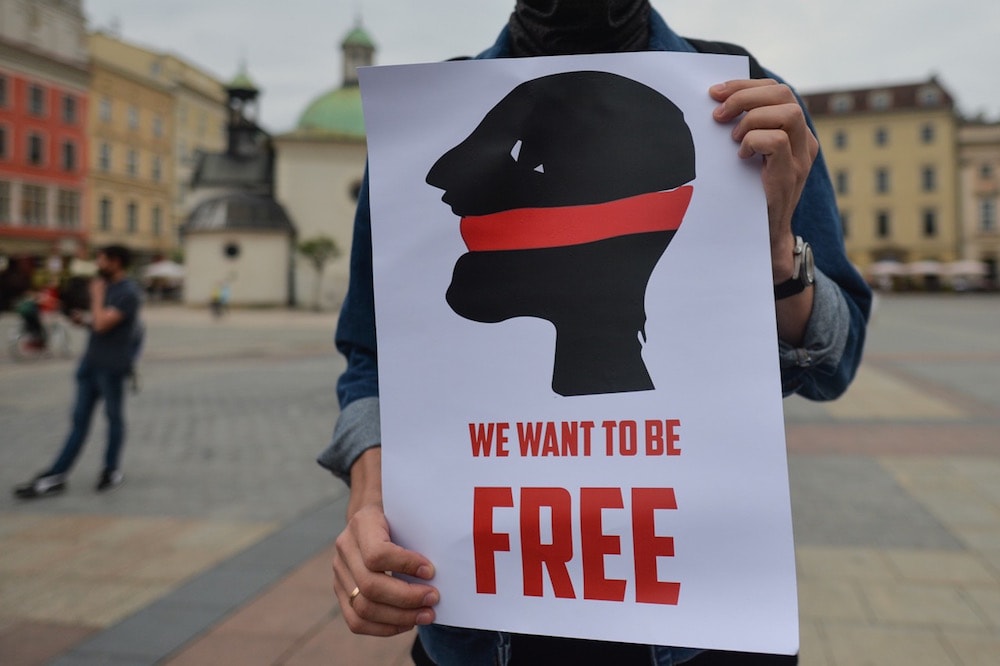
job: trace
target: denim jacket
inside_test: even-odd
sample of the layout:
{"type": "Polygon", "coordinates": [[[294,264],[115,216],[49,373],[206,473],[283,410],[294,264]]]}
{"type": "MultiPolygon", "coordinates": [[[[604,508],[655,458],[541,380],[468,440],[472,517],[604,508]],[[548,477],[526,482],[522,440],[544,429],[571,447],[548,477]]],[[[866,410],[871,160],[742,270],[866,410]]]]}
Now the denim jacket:
{"type": "MultiPolygon", "coordinates": [[[[812,244],[817,269],[813,309],[802,346],[796,348],[779,340],[779,360],[783,395],[798,394],[813,400],[833,400],[846,390],[860,363],[872,292],[846,258],[839,215],[829,175],[821,152],[816,159],[793,217],[793,231],[812,244]]],[[[358,202],[350,264],[350,282],[335,336],[337,349],[347,358],[347,368],[338,380],[337,391],[341,412],[331,442],[319,457],[319,463],[347,483],[351,465],[365,450],[380,444],[377,363],[373,289],[368,175],[366,171],[358,202]]],[[[432,625],[418,628],[425,649],[438,665],[507,665],[510,655],[510,634],[432,625]]],[[[654,9],[651,14],[649,51],[696,51],[688,42],[674,33],[654,9]]],[[[651,665],[670,666],[688,661],[699,653],[700,649],[651,646],[651,665]]],[[[509,57],[511,50],[506,26],[493,46],[479,55],[479,59],[509,57]]]]}

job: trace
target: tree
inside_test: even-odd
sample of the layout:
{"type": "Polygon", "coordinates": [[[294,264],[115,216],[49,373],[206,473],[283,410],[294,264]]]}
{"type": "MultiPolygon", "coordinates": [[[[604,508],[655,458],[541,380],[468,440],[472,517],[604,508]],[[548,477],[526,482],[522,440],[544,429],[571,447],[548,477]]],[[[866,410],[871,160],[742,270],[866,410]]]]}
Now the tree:
{"type": "Polygon", "coordinates": [[[323,276],[326,264],[330,261],[340,256],[341,250],[333,239],[325,235],[320,235],[300,241],[297,251],[309,261],[316,272],[316,285],[314,307],[316,311],[321,310],[321,299],[323,276]]]}

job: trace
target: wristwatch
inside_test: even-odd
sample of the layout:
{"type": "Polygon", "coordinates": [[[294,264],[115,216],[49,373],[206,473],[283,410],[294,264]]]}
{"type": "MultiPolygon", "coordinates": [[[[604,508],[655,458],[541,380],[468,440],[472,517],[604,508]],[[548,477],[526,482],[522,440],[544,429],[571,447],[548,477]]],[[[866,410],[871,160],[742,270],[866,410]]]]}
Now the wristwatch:
{"type": "Polygon", "coordinates": [[[774,286],[774,300],[780,300],[800,293],[815,283],[815,268],[813,254],[810,244],[804,241],[801,236],[795,236],[793,273],[791,278],[774,286]]]}

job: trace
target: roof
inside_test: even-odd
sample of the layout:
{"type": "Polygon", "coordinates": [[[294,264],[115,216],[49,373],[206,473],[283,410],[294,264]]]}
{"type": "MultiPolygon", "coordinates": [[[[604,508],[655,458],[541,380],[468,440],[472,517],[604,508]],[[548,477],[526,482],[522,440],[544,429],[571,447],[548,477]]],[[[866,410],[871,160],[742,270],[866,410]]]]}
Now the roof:
{"type": "Polygon", "coordinates": [[[348,33],[341,44],[342,47],[353,46],[374,49],[375,45],[372,39],[362,27],[358,25],[348,33]]]}
{"type": "Polygon", "coordinates": [[[272,183],[272,156],[270,151],[263,150],[251,156],[235,156],[228,153],[211,153],[202,154],[195,168],[192,178],[192,188],[223,186],[245,187],[268,186],[272,183]]]}
{"type": "Polygon", "coordinates": [[[243,230],[244,231],[282,231],[296,233],[296,228],[284,208],[271,196],[242,192],[235,192],[211,199],[201,203],[192,211],[184,225],[184,233],[243,230]]]}
{"type": "Polygon", "coordinates": [[[809,110],[813,116],[893,112],[904,110],[954,110],[955,101],[948,91],[934,77],[922,82],[886,85],[844,90],[823,91],[801,95],[809,110]]]}
{"type": "Polygon", "coordinates": [[[238,90],[259,91],[259,89],[249,75],[247,69],[245,62],[242,62],[239,70],[235,77],[226,85],[226,88],[232,90],[238,90]]]}
{"type": "Polygon", "coordinates": [[[365,128],[360,89],[357,85],[348,85],[325,93],[316,98],[308,105],[299,118],[296,128],[297,132],[337,135],[347,138],[363,139],[365,135],[365,128]]]}

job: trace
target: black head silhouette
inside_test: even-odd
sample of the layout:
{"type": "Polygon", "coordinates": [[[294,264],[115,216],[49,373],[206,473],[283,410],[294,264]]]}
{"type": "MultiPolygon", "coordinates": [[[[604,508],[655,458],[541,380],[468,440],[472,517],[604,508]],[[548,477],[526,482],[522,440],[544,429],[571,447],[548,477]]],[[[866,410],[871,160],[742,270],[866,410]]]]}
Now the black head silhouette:
{"type": "Polygon", "coordinates": [[[456,314],[478,322],[497,322],[522,315],[551,320],[557,333],[552,389],[563,396],[645,390],[654,388],[641,357],[645,291],[649,276],[679,227],[690,198],[695,171],[694,143],[681,111],[661,93],[633,80],[607,72],[583,71],[550,75],[518,85],[492,109],[467,139],[440,158],[427,174],[427,183],[445,191],[442,198],[462,220],[461,231],[470,251],[458,259],[446,299],[456,314]]]}

